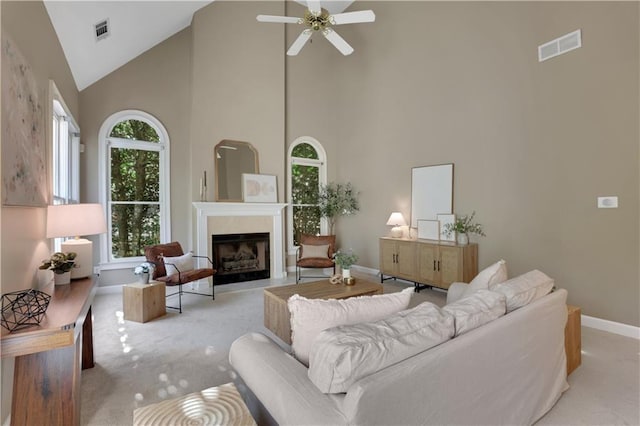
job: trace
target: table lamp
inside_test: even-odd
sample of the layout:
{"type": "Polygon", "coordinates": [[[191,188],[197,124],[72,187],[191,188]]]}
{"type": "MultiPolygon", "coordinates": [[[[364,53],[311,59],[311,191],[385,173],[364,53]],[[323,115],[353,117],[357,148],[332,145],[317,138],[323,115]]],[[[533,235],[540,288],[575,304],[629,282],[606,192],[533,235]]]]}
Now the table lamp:
{"type": "Polygon", "coordinates": [[[393,212],[390,216],[386,224],[386,225],[394,227],[391,230],[391,238],[401,238],[403,233],[402,227],[407,225],[407,224],[401,212],[393,212]]]}
{"type": "Polygon", "coordinates": [[[72,237],[76,238],[64,241],[61,246],[62,252],[75,252],[77,255],[75,259],[75,267],[71,271],[71,279],[83,278],[93,274],[93,256],[92,241],[79,237],[107,233],[104,211],[101,204],[66,204],[62,205],[50,205],[47,209],[47,217],[46,238],[72,237]]]}

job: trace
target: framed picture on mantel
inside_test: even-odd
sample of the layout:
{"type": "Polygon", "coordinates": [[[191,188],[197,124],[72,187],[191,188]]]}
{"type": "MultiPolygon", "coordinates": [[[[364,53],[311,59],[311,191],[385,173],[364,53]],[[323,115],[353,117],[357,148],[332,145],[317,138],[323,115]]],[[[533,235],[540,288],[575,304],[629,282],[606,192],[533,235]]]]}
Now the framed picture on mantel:
{"type": "Polygon", "coordinates": [[[242,173],[242,187],[243,201],[246,202],[269,203],[277,203],[277,177],[274,175],[254,174],[242,173]]]}

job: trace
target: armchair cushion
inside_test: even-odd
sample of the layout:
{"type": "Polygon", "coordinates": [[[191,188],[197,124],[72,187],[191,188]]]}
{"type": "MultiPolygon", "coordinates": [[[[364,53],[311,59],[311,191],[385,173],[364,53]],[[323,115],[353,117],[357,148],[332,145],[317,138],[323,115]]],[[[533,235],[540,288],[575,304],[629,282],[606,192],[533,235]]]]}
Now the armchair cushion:
{"type": "Polygon", "coordinates": [[[166,272],[166,275],[173,275],[179,272],[183,273],[194,269],[193,258],[192,253],[187,253],[181,256],[172,257],[164,256],[163,259],[166,272]]]}
{"type": "Polygon", "coordinates": [[[329,259],[329,250],[330,244],[320,245],[313,245],[301,244],[301,252],[300,259],[316,258],[329,259]]]}
{"type": "Polygon", "coordinates": [[[170,242],[170,243],[154,245],[145,248],[145,256],[148,261],[153,263],[155,266],[152,279],[158,279],[158,277],[162,277],[167,275],[163,260],[162,258],[166,256],[171,257],[182,256],[184,253],[181,246],[178,242],[170,242]]]}
{"type": "Polygon", "coordinates": [[[329,245],[328,253],[328,257],[332,258],[335,252],[335,243],[336,235],[311,235],[303,234],[300,239],[300,244],[303,245],[329,245]]]}

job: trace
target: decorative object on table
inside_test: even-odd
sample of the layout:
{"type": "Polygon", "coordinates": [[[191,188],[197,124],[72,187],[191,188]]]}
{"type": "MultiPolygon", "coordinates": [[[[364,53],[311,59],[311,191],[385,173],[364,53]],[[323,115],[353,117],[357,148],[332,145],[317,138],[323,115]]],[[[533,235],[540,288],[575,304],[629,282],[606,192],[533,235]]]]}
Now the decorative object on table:
{"type": "Polygon", "coordinates": [[[207,182],[206,169],[204,172],[203,178],[200,179],[200,201],[202,202],[206,202],[207,188],[207,182]]]}
{"type": "Polygon", "coordinates": [[[71,277],[70,271],[75,267],[76,252],[65,253],[61,252],[56,252],[47,260],[43,260],[43,262],[39,269],[44,270],[48,269],[54,271],[54,281],[55,285],[60,285],[69,284],[71,277]]]}
{"type": "Polygon", "coordinates": [[[402,227],[407,226],[407,222],[401,212],[392,212],[386,224],[386,225],[390,226],[394,226],[392,227],[390,236],[393,238],[401,238],[403,235],[403,231],[402,227]]]}
{"type": "Polygon", "coordinates": [[[33,289],[28,289],[9,293],[2,295],[2,301],[1,322],[2,326],[12,332],[16,330],[34,325],[39,325],[43,318],[50,301],[51,296],[41,291],[33,289]]]}
{"type": "Polygon", "coordinates": [[[71,272],[71,279],[83,278],[93,274],[93,246],[92,241],[78,237],[106,233],[107,229],[104,210],[101,204],[66,204],[62,205],[50,205],[47,209],[47,227],[46,238],[69,237],[76,237],[65,241],[61,245],[62,251],[71,251],[77,254],[75,261],[75,267],[71,272]]]}
{"type": "Polygon", "coordinates": [[[440,232],[440,222],[437,220],[418,220],[418,239],[439,240],[440,232]]]}
{"type": "Polygon", "coordinates": [[[343,278],[341,274],[334,274],[329,280],[330,283],[336,285],[340,284],[343,282],[343,278]]]}
{"type": "Polygon", "coordinates": [[[144,262],[134,268],[134,273],[138,278],[138,282],[142,284],[149,284],[150,272],[151,274],[155,266],[149,262],[144,262]]]}
{"type": "Polygon", "coordinates": [[[469,234],[476,234],[481,236],[485,236],[482,225],[474,221],[475,211],[470,215],[466,215],[458,217],[453,224],[449,224],[445,225],[445,233],[448,235],[455,233],[457,237],[457,243],[461,245],[465,245],[469,243],[469,239],[468,238],[469,234]]]}
{"type": "Polygon", "coordinates": [[[297,55],[311,37],[316,33],[320,33],[336,48],[344,55],[350,55],[354,50],[332,27],[336,25],[347,24],[371,22],[375,22],[375,13],[371,10],[366,10],[343,13],[331,14],[325,9],[322,8],[320,1],[307,1],[308,8],[303,17],[278,16],[268,15],[258,15],[256,19],[260,22],[279,23],[291,23],[303,25],[305,27],[287,51],[287,55],[292,56],[297,55]]]}
{"type": "Polygon", "coordinates": [[[256,174],[242,173],[242,186],[243,202],[254,202],[277,203],[277,177],[273,175],[256,174]]]}
{"type": "Polygon", "coordinates": [[[46,127],[50,122],[45,119],[45,104],[47,97],[44,91],[40,88],[32,66],[28,62],[16,44],[8,34],[3,32],[2,39],[2,115],[3,119],[2,134],[2,205],[44,207],[47,203],[48,196],[47,175],[47,162],[46,127]]]}
{"type": "Polygon", "coordinates": [[[438,214],[437,219],[439,222],[439,231],[440,229],[439,239],[443,241],[450,241],[452,242],[456,240],[456,236],[452,233],[447,235],[445,231],[445,226],[448,224],[455,224],[455,214],[438,214]]]}
{"type": "Polygon", "coordinates": [[[341,267],[342,271],[343,280],[346,284],[348,279],[351,278],[350,267],[358,261],[358,257],[351,249],[347,252],[343,252],[339,249],[334,256],[334,260],[337,265],[341,267]]]}
{"type": "Polygon", "coordinates": [[[344,184],[336,183],[330,183],[321,187],[318,196],[318,205],[321,217],[327,218],[329,223],[329,234],[333,234],[334,230],[335,222],[338,216],[354,215],[359,209],[358,192],[353,189],[351,183],[344,184]]]}

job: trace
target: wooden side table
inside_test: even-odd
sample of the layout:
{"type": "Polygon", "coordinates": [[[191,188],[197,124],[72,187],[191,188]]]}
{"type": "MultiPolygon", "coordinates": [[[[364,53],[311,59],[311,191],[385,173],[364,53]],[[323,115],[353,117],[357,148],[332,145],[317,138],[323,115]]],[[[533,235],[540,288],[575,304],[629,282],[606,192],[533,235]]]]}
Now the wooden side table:
{"type": "Polygon", "coordinates": [[[565,328],[565,349],[567,360],[567,375],[571,374],[575,369],[581,365],[581,311],[580,307],[569,305],[567,305],[568,313],[568,319],[565,328]]]}
{"type": "Polygon", "coordinates": [[[153,282],[149,284],[141,284],[139,283],[127,284],[123,286],[123,301],[124,319],[132,321],[144,323],[166,314],[166,303],[165,282],[153,282]]]}

